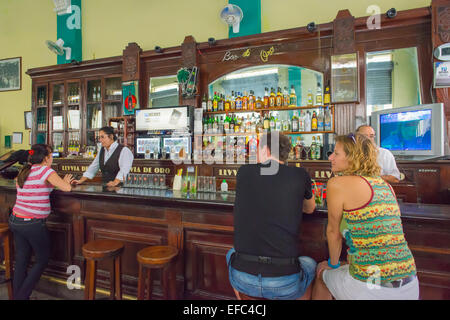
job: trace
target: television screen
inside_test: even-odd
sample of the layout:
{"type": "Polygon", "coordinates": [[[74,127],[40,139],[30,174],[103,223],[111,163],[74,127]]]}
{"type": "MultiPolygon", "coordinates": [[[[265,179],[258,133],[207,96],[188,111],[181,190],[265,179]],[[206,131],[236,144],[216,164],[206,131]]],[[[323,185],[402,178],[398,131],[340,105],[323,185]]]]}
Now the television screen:
{"type": "Polygon", "coordinates": [[[426,150],[431,150],[432,148],[431,142],[432,138],[431,132],[432,118],[432,109],[426,109],[424,110],[409,111],[396,113],[380,114],[380,146],[389,150],[396,151],[409,150],[413,151],[426,150]]]}

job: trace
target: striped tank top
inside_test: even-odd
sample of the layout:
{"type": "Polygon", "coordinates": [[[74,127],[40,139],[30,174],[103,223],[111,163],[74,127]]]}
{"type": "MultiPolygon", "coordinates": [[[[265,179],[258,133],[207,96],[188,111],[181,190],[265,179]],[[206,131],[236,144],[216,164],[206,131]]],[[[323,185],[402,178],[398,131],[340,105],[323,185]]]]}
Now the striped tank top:
{"type": "Polygon", "coordinates": [[[22,217],[37,218],[47,218],[51,211],[50,200],[49,196],[54,187],[45,180],[55,171],[48,166],[33,165],[31,168],[30,173],[25,182],[22,189],[18,184],[16,184],[17,192],[16,202],[12,212],[22,217]]]}
{"type": "Polygon", "coordinates": [[[365,206],[352,210],[344,210],[341,225],[341,229],[348,247],[349,272],[352,277],[361,281],[366,281],[369,277],[374,278],[379,276],[381,283],[391,282],[408,276],[416,274],[415,262],[404,236],[399,207],[390,185],[381,178],[360,177],[366,181],[371,188],[372,192],[371,198],[365,206]]]}

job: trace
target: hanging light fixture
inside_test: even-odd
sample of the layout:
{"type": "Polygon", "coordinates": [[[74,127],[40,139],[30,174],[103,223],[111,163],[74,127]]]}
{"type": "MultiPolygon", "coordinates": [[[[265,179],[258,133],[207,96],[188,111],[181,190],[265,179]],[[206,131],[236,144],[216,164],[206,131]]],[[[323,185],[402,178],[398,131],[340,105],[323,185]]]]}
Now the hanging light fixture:
{"type": "Polygon", "coordinates": [[[54,11],[56,11],[58,15],[70,14],[71,12],[71,0],[53,0],[55,6],[54,11]]]}

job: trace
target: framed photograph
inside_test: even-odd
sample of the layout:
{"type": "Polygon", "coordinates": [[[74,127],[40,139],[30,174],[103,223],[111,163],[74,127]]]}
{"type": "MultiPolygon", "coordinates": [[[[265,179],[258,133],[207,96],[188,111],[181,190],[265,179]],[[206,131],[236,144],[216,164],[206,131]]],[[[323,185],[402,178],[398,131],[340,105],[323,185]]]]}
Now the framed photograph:
{"type": "Polygon", "coordinates": [[[31,129],[32,127],[32,112],[30,111],[25,111],[24,113],[25,125],[25,129],[31,129]]]}
{"type": "Polygon", "coordinates": [[[22,144],[23,142],[23,133],[21,132],[13,132],[12,141],[13,144],[22,144]]]}
{"type": "Polygon", "coordinates": [[[21,80],[22,58],[20,57],[5,59],[0,60],[0,91],[6,91],[21,90],[21,80]]]}
{"type": "Polygon", "coordinates": [[[331,91],[332,103],[342,103],[359,102],[358,59],[358,53],[351,53],[349,54],[335,55],[331,57],[331,91]]]}

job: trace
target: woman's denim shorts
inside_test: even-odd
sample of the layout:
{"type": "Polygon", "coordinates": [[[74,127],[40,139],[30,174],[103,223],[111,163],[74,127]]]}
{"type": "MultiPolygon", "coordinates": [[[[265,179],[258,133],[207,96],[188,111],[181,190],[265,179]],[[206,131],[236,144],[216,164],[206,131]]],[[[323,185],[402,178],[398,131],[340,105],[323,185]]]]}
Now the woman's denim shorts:
{"type": "Polygon", "coordinates": [[[263,277],[260,275],[254,275],[234,269],[230,264],[231,255],[235,252],[235,248],[231,248],[226,256],[229,273],[229,279],[233,288],[249,296],[269,299],[292,300],[300,298],[305,294],[306,290],[315,277],[316,263],[312,258],[304,256],[298,258],[302,268],[303,272],[297,273],[291,275],[276,277],[263,277]]]}

